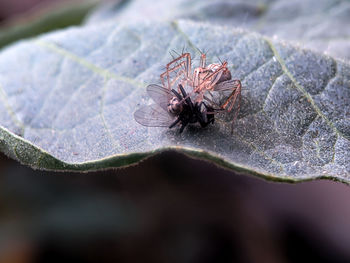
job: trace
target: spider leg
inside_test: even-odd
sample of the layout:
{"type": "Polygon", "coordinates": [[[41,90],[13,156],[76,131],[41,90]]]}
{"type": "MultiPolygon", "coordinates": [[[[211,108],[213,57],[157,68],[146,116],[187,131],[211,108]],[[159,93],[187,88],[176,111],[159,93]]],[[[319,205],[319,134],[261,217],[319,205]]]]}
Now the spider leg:
{"type": "Polygon", "coordinates": [[[183,66],[185,67],[184,71],[186,79],[188,79],[191,74],[191,57],[190,53],[183,53],[183,54],[166,65],[166,71],[160,75],[164,87],[165,87],[164,83],[165,77],[166,76],[168,84],[168,85],[169,90],[171,86],[170,83],[170,77],[169,73],[183,66]],[[180,60],[185,58],[185,62],[180,60]],[[178,61],[182,61],[179,64],[178,61]],[[175,64],[175,66],[172,65],[175,64]]]}
{"type": "Polygon", "coordinates": [[[233,102],[230,108],[229,109],[229,110],[233,110],[232,109],[236,101],[238,95],[238,101],[237,108],[236,108],[233,120],[232,119],[231,133],[233,133],[233,129],[234,123],[237,117],[240,110],[241,100],[241,87],[239,87],[239,90],[236,90],[235,95],[233,97],[233,102]]]}
{"type": "Polygon", "coordinates": [[[200,67],[205,68],[206,60],[206,54],[205,53],[201,53],[200,63],[200,67]]]}
{"type": "MultiPolygon", "coordinates": [[[[221,108],[226,109],[226,107],[230,104],[227,110],[229,112],[231,111],[236,103],[237,98],[239,98],[238,108],[239,106],[240,108],[241,94],[241,83],[239,80],[235,80],[233,81],[233,85],[230,89],[232,90],[232,93],[230,95],[221,107],[221,108]],[[231,105],[230,103],[232,101],[231,105]]],[[[224,90],[223,88],[222,90],[224,90]]]]}
{"type": "Polygon", "coordinates": [[[184,70],[180,70],[182,71],[177,72],[176,76],[170,83],[170,87],[173,87],[180,77],[184,77],[182,76],[185,75],[185,71],[184,70]]]}
{"type": "Polygon", "coordinates": [[[199,82],[197,89],[199,90],[195,92],[202,91],[205,89],[212,90],[215,85],[220,79],[221,76],[223,72],[227,67],[227,62],[224,62],[222,65],[210,74],[206,74],[202,81],[198,80],[199,82]]]}
{"type": "Polygon", "coordinates": [[[223,109],[227,110],[227,112],[230,112],[237,104],[234,115],[232,122],[231,133],[233,133],[233,129],[234,123],[237,117],[240,110],[241,100],[241,84],[240,80],[231,80],[229,81],[223,82],[214,87],[214,91],[217,91],[232,90],[232,92],[228,98],[226,100],[221,107],[223,109]]]}
{"type": "Polygon", "coordinates": [[[163,87],[166,87],[165,83],[167,82],[167,88],[170,89],[173,84],[173,83],[170,82],[170,73],[174,71],[177,73],[176,74],[175,81],[182,75],[180,74],[184,74],[186,72],[183,70],[179,71],[181,72],[177,72],[175,71],[177,70],[185,65],[185,64],[186,63],[182,62],[178,64],[171,68],[167,68],[165,72],[163,72],[160,76],[163,87]]]}
{"type": "Polygon", "coordinates": [[[227,62],[224,62],[220,67],[213,72],[212,73],[208,72],[200,72],[200,67],[197,72],[193,74],[193,81],[192,79],[193,87],[193,91],[186,95],[188,96],[183,99],[184,100],[190,96],[194,93],[200,93],[202,97],[198,97],[200,102],[202,99],[203,95],[203,93],[207,90],[213,90],[215,85],[219,80],[221,76],[227,65],[227,62]],[[201,77],[202,74],[206,74],[202,80],[201,77]]]}

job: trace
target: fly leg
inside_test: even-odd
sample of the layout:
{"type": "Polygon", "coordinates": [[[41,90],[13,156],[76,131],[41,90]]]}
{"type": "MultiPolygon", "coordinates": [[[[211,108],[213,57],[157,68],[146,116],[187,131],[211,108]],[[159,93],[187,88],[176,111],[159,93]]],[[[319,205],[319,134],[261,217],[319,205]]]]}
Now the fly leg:
{"type": "Polygon", "coordinates": [[[186,121],[182,121],[181,124],[182,125],[179,131],[179,133],[182,133],[185,127],[186,127],[188,123],[187,119],[186,121]]]}
{"type": "Polygon", "coordinates": [[[197,119],[201,126],[202,127],[206,127],[208,124],[213,123],[214,123],[214,109],[208,106],[203,102],[199,103],[201,104],[195,104],[196,110],[195,114],[196,112],[197,119]],[[206,110],[202,111],[202,105],[204,105],[205,109],[206,110]]]}
{"type": "Polygon", "coordinates": [[[190,98],[186,93],[182,85],[180,84],[179,83],[179,88],[183,96],[183,97],[182,101],[184,99],[187,104],[190,108],[191,111],[193,111],[194,106],[190,98]]]}
{"type": "Polygon", "coordinates": [[[174,126],[178,124],[181,120],[179,116],[169,127],[169,129],[173,128],[174,126]]]}
{"type": "MultiPolygon", "coordinates": [[[[186,105],[186,109],[183,109],[180,113],[176,120],[168,127],[171,128],[173,127],[180,122],[181,122],[181,129],[180,127],[179,133],[182,133],[185,127],[190,123],[192,118],[191,118],[194,110],[194,106],[190,98],[186,98],[185,101],[186,105]]],[[[178,88],[179,88],[182,94],[182,97],[176,90],[172,89],[172,91],[178,99],[180,101],[182,101],[187,95],[182,85],[180,83],[178,88]]]]}
{"type": "Polygon", "coordinates": [[[214,112],[216,111],[218,111],[213,108],[208,106],[203,102],[201,103],[205,106],[206,110],[206,114],[207,122],[208,122],[207,124],[211,123],[213,124],[215,119],[214,118],[214,112]]]}

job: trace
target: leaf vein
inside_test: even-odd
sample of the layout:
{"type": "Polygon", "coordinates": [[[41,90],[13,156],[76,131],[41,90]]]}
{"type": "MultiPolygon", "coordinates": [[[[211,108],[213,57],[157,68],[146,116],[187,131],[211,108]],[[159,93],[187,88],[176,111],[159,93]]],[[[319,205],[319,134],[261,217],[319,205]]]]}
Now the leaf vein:
{"type": "Polygon", "coordinates": [[[0,98],[3,100],[4,106],[13,122],[18,126],[21,130],[20,134],[23,136],[25,130],[25,126],[23,122],[17,117],[15,112],[12,108],[10,104],[9,105],[7,95],[6,93],[2,86],[0,84],[0,98]]]}
{"type": "Polygon", "coordinates": [[[328,126],[332,128],[332,129],[335,133],[349,141],[350,141],[350,138],[337,129],[333,123],[327,118],[316,104],[311,95],[300,85],[296,79],[288,69],[284,61],[272,43],[269,39],[265,38],[271,49],[275,55],[276,58],[279,62],[282,68],[285,73],[291,80],[298,90],[306,97],[308,101],[319,116],[320,116],[324,119],[328,126]]]}
{"type": "Polygon", "coordinates": [[[114,79],[128,83],[134,86],[140,87],[144,86],[144,84],[140,82],[130,78],[120,75],[114,73],[95,65],[87,60],[86,60],[63,48],[56,45],[57,44],[47,42],[40,40],[36,40],[35,43],[42,47],[52,51],[66,57],[75,62],[86,68],[87,68],[96,74],[100,75],[106,79],[114,79]]]}

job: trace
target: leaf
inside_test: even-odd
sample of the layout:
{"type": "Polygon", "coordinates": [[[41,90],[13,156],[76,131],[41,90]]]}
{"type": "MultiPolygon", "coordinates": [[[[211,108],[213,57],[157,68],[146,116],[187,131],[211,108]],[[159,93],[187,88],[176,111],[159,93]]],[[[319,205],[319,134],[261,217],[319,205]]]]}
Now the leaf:
{"type": "Polygon", "coordinates": [[[328,177],[348,182],[350,167],[350,124],[349,120],[350,72],[349,64],[268,39],[254,33],[187,21],[179,21],[171,23],[138,23],[116,26],[114,22],[71,29],[49,34],[33,40],[19,43],[3,51],[0,55],[0,124],[0,149],[9,156],[25,164],[42,169],[87,171],[132,164],[158,152],[173,149],[195,157],[211,160],[224,167],[277,180],[294,181],[323,177],[328,177]],[[142,105],[151,103],[145,91],[146,84],[159,83],[159,76],[170,59],[169,50],[181,50],[185,44],[192,54],[198,53],[197,48],[209,50],[208,59],[215,62],[218,56],[227,60],[232,75],[242,81],[243,91],[242,107],[232,136],[230,132],[231,115],[218,116],[215,124],[205,129],[190,125],[181,135],[177,129],[144,127],[134,121],[133,112],[142,105]]]}
{"type": "Polygon", "coordinates": [[[264,35],[289,41],[307,48],[326,53],[338,58],[350,60],[350,2],[339,0],[295,0],[291,1],[277,0],[254,0],[244,1],[210,0],[192,1],[184,0],[162,1],[155,1],[150,5],[148,0],[139,0],[137,1],[120,1],[116,3],[107,3],[91,14],[88,23],[94,24],[101,21],[112,20],[116,23],[127,21],[141,21],[148,19],[159,21],[188,18],[192,20],[208,22],[214,24],[227,25],[246,29],[264,34],[264,35]]]}
{"type": "Polygon", "coordinates": [[[72,25],[80,24],[88,12],[97,4],[98,0],[93,0],[83,1],[76,0],[68,4],[52,4],[47,7],[45,11],[43,8],[33,13],[33,14],[22,17],[16,21],[7,26],[2,25],[0,32],[0,48],[5,46],[20,39],[32,37],[36,35],[72,25]]]}

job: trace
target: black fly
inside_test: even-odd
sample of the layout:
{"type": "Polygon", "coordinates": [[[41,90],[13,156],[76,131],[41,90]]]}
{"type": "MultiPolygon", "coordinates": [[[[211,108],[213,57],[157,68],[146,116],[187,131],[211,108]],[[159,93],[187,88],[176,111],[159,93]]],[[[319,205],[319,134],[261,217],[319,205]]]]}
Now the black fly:
{"type": "Polygon", "coordinates": [[[182,85],[179,84],[180,93],[173,89],[170,90],[161,86],[154,84],[152,84],[146,87],[148,94],[156,104],[141,107],[134,113],[134,117],[137,122],[142,125],[152,127],[166,127],[173,128],[176,124],[181,124],[180,133],[182,133],[187,124],[199,122],[202,127],[206,127],[210,123],[214,123],[214,109],[203,102],[193,104],[192,100],[187,95],[182,85]]]}

